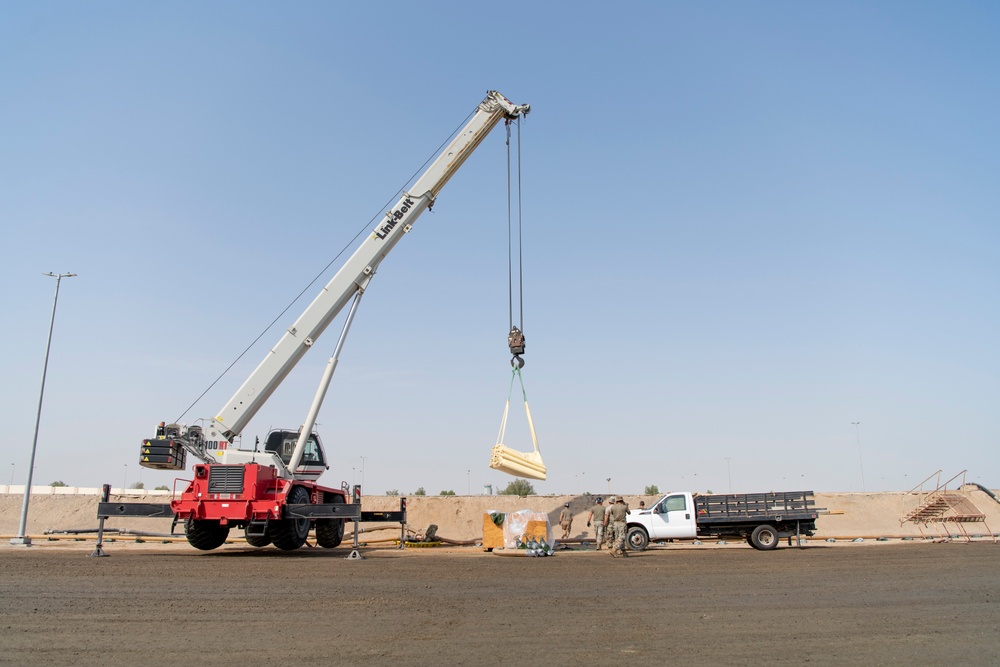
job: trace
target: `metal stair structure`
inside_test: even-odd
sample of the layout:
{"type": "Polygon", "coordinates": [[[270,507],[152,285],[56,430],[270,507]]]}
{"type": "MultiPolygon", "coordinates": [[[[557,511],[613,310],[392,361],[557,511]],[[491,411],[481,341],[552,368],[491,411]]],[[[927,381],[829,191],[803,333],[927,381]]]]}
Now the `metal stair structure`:
{"type": "Polygon", "coordinates": [[[927,538],[924,529],[933,526],[941,540],[949,540],[953,537],[945,524],[954,524],[955,529],[968,541],[973,540],[966,529],[966,523],[981,523],[996,543],[996,537],[985,522],[986,516],[961,490],[966,485],[965,478],[967,471],[963,470],[941,485],[940,479],[942,470],[938,470],[908,492],[918,496],[918,505],[900,519],[900,526],[909,521],[915,524],[922,535],[927,538]],[[936,478],[935,488],[924,491],[924,485],[936,478]],[[962,480],[953,490],[948,490],[948,485],[956,481],[960,476],[962,480]]]}

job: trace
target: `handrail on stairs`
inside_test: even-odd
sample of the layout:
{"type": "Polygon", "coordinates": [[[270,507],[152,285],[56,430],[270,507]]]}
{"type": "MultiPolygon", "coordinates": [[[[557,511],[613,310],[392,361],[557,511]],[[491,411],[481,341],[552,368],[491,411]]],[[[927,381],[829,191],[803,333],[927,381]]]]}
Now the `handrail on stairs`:
{"type": "Polygon", "coordinates": [[[923,486],[926,483],[932,478],[937,477],[938,480],[935,486],[936,491],[940,486],[940,476],[943,470],[939,469],[939,470],[929,476],[907,492],[907,494],[914,493],[924,493],[923,486]]]}

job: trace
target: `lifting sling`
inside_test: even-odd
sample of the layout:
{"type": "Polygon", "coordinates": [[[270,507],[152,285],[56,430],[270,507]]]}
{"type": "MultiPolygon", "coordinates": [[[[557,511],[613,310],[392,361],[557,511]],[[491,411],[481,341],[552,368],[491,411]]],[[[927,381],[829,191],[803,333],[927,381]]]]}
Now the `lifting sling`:
{"type": "Polygon", "coordinates": [[[537,438],[532,419],[521,375],[521,369],[519,365],[513,364],[513,369],[510,389],[504,410],[500,428],[496,443],[492,449],[490,467],[514,476],[540,480],[546,480],[546,469],[539,451],[537,438]],[[535,451],[524,453],[503,445],[510,405],[510,398],[515,375],[520,382],[528,424],[535,451]]]}

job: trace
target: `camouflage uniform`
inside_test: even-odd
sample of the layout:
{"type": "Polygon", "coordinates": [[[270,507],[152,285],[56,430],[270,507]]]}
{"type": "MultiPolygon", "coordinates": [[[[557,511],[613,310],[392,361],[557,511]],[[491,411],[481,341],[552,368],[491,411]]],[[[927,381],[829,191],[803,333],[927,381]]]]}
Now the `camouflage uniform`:
{"type": "Polygon", "coordinates": [[[602,499],[598,498],[595,505],[591,509],[588,521],[588,527],[592,524],[594,528],[596,545],[598,550],[602,549],[602,544],[605,538],[605,518],[606,510],[602,503],[602,499]]]}
{"type": "Polygon", "coordinates": [[[559,524],[563,531],[561,539],[567,539],[570,537],[572,525],[573,517],[572,511],[567,503],[559,514],[559,524]]]}
{"type": "Polygon", "coordinates": [[[625,549],[627,526],[627,519],[628,509],[622,498],[618,498],[615,504],[607,509],[607,513],[609,517],[609,524],[613,526],[614,538],[614,546],[612,552],[612,556],[626,556],[625,549]]]}
{"type": "Polygon", "coordinates": [[[613,525],[610,521],[610,510],[614,505],[616,501],[616,497],[612,496],[608,498],[608,503],[605,509],[605,513],[603,522],[604,528],[603,543],[610,551],[613,547],[614,530],[613,525]]]}

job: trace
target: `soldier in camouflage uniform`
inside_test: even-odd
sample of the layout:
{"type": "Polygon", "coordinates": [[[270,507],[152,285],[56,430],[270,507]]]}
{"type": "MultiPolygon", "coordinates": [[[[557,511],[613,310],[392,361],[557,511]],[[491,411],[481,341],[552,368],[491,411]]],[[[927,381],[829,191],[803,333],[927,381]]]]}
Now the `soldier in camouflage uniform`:
{"type": "Polygon", "coordinates": [[[602,497],[597,497],[588,517],[587,526],[589,527],[593,524],[594,528],[596,545],[597,550],[601,550],[603,542],[605,538],[605,518],[606,510],[602,503],[602,497]]]}
{"type": "Polygon", "coordinates": [[[604,527],[603,536],[603,540],[604,546],[611,550],[613,547],[613,525],[610,521],[610,510],[614,505],[616,500],[616,496],[610,496],[605,511],[603,522],[604,527]]]}
{"type": "Polygon", "coordinates": [[[607,513],[609,520],[609,524],[613,526],[614,538],[614,545],[612,551],[612,555],[616,557],[622,556],[623,557],[627,556],[625,549],[627,526],[627,517],[629,511],[622,497],[618,497],[614,505],[608,508],[607,513]]]}

